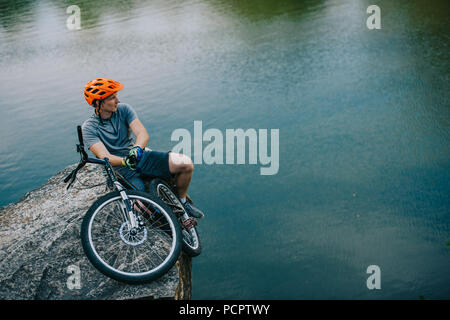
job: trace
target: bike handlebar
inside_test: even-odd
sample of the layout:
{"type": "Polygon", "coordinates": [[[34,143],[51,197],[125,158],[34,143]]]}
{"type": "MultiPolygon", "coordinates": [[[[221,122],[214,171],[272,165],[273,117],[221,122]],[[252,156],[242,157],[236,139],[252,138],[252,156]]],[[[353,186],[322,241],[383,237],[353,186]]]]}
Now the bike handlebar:
{"type": "Polygon", "coordinates": [[[83,167],[84,167],[86,163],[100,164],[101,165],[107,166],[107,162],[109,164],[108,158],[101,159],[89,158],[85,159],[83,158],[78,165],[64,180],[65,183],[69,182],[69,180],[71,180],[68,186],[67,187],[68,190],[75,179],[77,172],[83,167]]]}

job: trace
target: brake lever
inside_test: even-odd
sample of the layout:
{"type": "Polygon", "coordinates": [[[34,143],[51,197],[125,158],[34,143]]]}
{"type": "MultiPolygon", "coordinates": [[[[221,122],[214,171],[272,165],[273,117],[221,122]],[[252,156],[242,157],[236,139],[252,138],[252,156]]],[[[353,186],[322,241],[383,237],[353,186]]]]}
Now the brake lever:
{"type": "Polygon", "coordinates": [[[70,188],[74,181],[76,177],[76,173],[74,173],[70,182],[66,188],[67,191],[69,188],[70,188]]]}
{"type": "Polygon", "coordinates": [[[75,170],[74,170],[64,179],[64,183],[67,183],[69,181],[73,174],[75,170]]]}
{"type": "Polygon", "coordinates": [[[67,176],[64,180],[65,184],[66,183],[70,180],[71,180],[66,189],[68,190],[73,183],[76,177],[77,172],[87,163],[85,161],[81,161],[78,165],[71,173],[71,174],[67,176]]]}

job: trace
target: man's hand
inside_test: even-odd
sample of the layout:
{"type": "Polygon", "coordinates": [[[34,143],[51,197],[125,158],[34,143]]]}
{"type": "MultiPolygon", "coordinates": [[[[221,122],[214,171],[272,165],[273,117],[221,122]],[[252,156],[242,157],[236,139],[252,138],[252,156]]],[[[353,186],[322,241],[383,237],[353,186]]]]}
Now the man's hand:
{"type": "Polygon", "coordinates": [[[134,146],[129,152],[128,156],[124,159],[122,161],[122,165],[127,167],[132,170],[136,170],[136,166],[141,159],[143,154],[143,151],[141,147],[139,146],[134,146]]]}

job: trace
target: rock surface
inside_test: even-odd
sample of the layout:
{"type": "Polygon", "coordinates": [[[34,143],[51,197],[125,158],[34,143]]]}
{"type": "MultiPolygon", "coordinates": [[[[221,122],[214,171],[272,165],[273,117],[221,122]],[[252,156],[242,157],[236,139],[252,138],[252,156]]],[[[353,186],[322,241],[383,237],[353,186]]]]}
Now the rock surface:
{"type": "Polygon", "coordinates": [[[88,164],[78,174],[78,179],[68,191],[63,180],[77,165],[72,165],[57,174],[41,187],[26,194],[19,202],[0,208],[0,299],[158,299],[162,298],[173,299],[191,299],[191,259],[182,255],[177,263],[166,275],[150,283],[141,285],[130,285],[118,282],[103,275],[93,267],[84,254],[79,236],[82,218],[94,201],[99,197],[109,192],[106,188],[106,180],[102,167],[88,164]],[[78,274],[80,282],[76,281],[78,274]]]}

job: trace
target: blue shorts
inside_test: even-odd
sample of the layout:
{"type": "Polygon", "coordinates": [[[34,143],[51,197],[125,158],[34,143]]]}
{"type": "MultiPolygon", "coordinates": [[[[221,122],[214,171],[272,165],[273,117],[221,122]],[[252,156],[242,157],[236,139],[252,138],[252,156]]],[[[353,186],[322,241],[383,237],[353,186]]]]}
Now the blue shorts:
{"type": "Polygon", "coordinates": [[[169,152],[149,151],[144,151],[143,155],[136,168],[136,170],[132,170],[126,167],[114,167],[115,170],[135,186],[137,190],[141,191],[145,191],[145,185],[143,179],[147,178],[158,177],[170,181],[174,176],[169,169],[169,152]]]}

